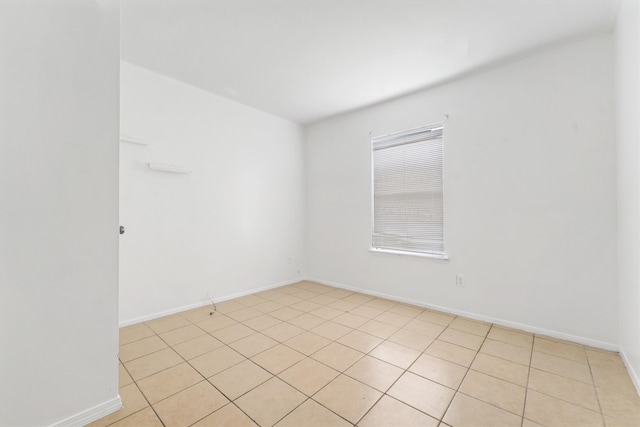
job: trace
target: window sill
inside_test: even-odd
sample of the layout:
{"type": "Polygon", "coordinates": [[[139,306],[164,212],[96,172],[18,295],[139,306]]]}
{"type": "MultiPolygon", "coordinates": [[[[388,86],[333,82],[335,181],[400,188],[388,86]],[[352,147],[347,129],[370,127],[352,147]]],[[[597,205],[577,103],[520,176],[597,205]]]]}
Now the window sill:
{"type": "Polygon", "coordinates": [[[424,253],[408,252],[396,250],[384,249],[380,249],[370,248],[369,251],[373,253],[384,254],[388,254],[402,256],[407,256],[423,258],[428,258],[444,260],[448,260],[450,258],[446,254],[442,255],[430,254],[424,253]]]}

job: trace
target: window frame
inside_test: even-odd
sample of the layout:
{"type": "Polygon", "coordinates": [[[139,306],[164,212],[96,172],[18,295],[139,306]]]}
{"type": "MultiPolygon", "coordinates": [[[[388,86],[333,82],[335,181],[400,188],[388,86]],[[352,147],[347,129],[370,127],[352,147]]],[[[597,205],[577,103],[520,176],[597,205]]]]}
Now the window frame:
{"type": "Polygon", "coordinates": [[[373,137],[370,136],[371,184],[371,223],[369,251],[378,254],[389,254],[399,256],[409,256],[425,258],[432,258],[444,260],[449,260],[446,250],[445,219],[445,200],[444,191],[445,187],[444,172],[445,161],[444,154],[444,122],[438,122],[432,124],[414,127],[396,132],[381,135],[373,137]],[[376,247],[374,243],[375,219],[375,177],[374,142],[381,139],[398,138],[420,132],[440,129],[442,132],[441,139],[442,155],[442,160],[441,164],[442,172],[441,180],[442,184],[442,252],[434,252],[414,251],[388,247],[376,247]]]}

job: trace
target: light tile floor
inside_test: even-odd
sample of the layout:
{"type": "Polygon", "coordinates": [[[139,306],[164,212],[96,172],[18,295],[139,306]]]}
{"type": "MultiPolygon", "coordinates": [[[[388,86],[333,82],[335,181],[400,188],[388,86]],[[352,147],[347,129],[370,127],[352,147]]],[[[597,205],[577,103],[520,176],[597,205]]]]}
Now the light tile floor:
{"type": "Polygon", "coordinates": [[[93,426],[274,426],[405,426],[492,426],[640,426],[640,399],[618,354],[388,300],[306,281],[217,304],[217,312],[211,316],[209,306],[123,328],[120,332],[120,392],[124,408],[90,425],[93,426]]]}

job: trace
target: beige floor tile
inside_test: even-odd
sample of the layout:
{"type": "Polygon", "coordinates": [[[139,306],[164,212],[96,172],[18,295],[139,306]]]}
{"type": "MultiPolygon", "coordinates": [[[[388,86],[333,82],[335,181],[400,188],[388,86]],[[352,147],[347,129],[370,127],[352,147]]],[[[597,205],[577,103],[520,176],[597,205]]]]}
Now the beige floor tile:
{"type": "Polygon", "coordinates": [[[183,362],[183,359],[174,351],[170,347],[159,351],[125,363],[124,364],[131,376],[136,381],[183,362]]]}
{"type": "Polygon", "coordinates": [[[398,304],[398,302],[382,298],[375,298],[364,304],[364,305],[380,309],[384,311],[385,311],[398,304]]]}
{"type": "Polygon", "coordinates": [[[327,305],[330,307],[345,312],[347,312],[354,309],[360,305],[360,304],[355,303],[347,301],[344,299],[339,299],[327,305]]]}
{"type": "Polygon", "coordinates": [[[464,377],[467,372],[467,368],[457,364],[427,354],[423,354],[410,366],[409,371],[428,379],[453,389],[457,389],[461,383],[464,377]]]}
{"type": "Polygon", "coordinates": [[[167,369],[138,381],[138,386],[150,403],[153,404],[181,391],[205,379],[194,369],[186,363],[182,363],[167,369]]]}
{"type": "MultiPolygon", "coordinates": [[[[321,307],[322,306],[327,306],[339,300],[340,299],[332,297],[325,295],[319,295],[317,296],[305,301],[316,304],[317,305],[316,309],[321,307]]],[[[309,310],[304,310],[307,311],[312,311],[313,309],[309,310]]]]}
{"type": "Polygon", "coordinates": [[[338,339],[337,342],[362,352],[367,353],[374,349],[378,345],[384,341],[382,339],[366,333],[355,330],[338,339]]]}
{"type": "Polygon", "coordinates": [[[521,426],[522,418],[516,415],[463,394],[457,393],[445,415],[443,421],[452,426],[459,427],[517,427],[521,426]]]}
{"type": "Polygon", "coordinates": [[[447,326],[453,321],[456,316],[445,313],[440,312],[431,310],[427,310],[422,313],[416,317],[416,319],[433,323],[443,326],[447,326]]]}
{"type": "Polygon", "coordinates": [[[409,317],[387,311],[385,311],[374,319],[385,324],[400,328],[404,326],[412,320],[412,317],[409,317]]]}
{"type": "Polygon", "coordinates": [[[289,323],[304,329],[307,330],[311,329],[327,321],[326,320],[310,314],[305,313],[297,317],[288,320],[288,324],[289,323]]]}
{"type": "Polygon", "coordinates": [[[419,356],[420,352],[398,344],[389,341],[385,341],[369,353],[372,356],[387,362],[404,369],[408,368],[419,356]]]}
{"type": "Polygon", "coordinates": [[[119,345],[121,346],[145,338],[155,335],[155,332],[143,323],[137,324],[121,328],[120,327],[119,334],[119,345]]]}
{"type": "Polygon", "coordinates": [[[434,338],[430,337],[414,332],[402,328],[388,338],[388,342],[389,341],[408,347],[421,352],[423,351],[433,342],[434,338]]]}
{"type": "Polygon", "coordinates": [[[637,392],[625,367],[611,367],[591,366],[591,371],[595,385],[598,387],[618,392],[618,393],[637,396],[638,392],[637,392]]]}
{"type": "Polygon", "coordinates": [[[317,403],[313,400],[309,399],[276,424],[276,427],[349,427],[353,425],[317,403]]]}
{"type": "Polygon", "coordinates": [[[493,325],[487,337],[490,339],[526,348],[531,350],[533,343],[533,334],[518,330],[500,327],[496,325],[493,325]]]}
{"type": "Polygon", "coordinates": [[[487,338],[484,342],[480,350],[480,352],[498,357],[525,365],[529,365],[531,357],[531,351],[527,348],[487,338]]]}
{"type": "Polygon", "coordinates": [[[119,421],[111,425],[111,427],[163,427],[163,425],[156,415],[154,411],[149,407],[146,408],[119,421]]]}
{"type": "Polygon", "coordinates": [[[521,417],[523,414],[526,391],[525,388],[506,381],[471,370],[466,376],[459,389],[460,392],[515,414],[521,417]]]}
{"type": "Polygon", "coordinates": [[[421,320],[416,319],[412,320],[403,327],[403,330],[406,330],[418,333],[422,335],[433,338],[437,338],[444,330],[446,326],[439,325],[421,320]]]}
{"type": "Polygon", "coordinates": [[[529,389],[534,390],[552,397],[558,398],[595,411],[599,412],[600,410],[596,393],[593,385],[574,380],[561,376],[536,369],[537,368],[531,368],[528,385],[529,389]]]}
{"type": "Polygon", "coordinates": [[[206,334],[173,346],[173,349],[185,359],[189,360],[196,357],[216,349],[224,345],[223,343],[209,335],[206,334]]]}
{"type": "Polygon", "coordinates": [[[133,380],[125,368],[122,364],[119,364],[119,376],[118,387],[120,388],[127,385],[132,383],[134,381],[133,380]]]}
{"type": "Polygon", "coordinates": [[[365,354],[351,348],[335,342],[333,342],[311,355],[312,358],[338,371],[342,372],[352,365],[365,354]]]}
{"type": "Polygon", "coordinates": [[[265,301],[259,304],[252,307],[254,309],[259,311],[263,313],[270,313],[281,309],[285,307],[285,305],[279,303],[274,301],[269,301],[265,300],[265,301]]]}
{"type": "Polygon", "coordinates": [[[305,330],[296,326],[284,322],[276,325],[263,330],[261,332],[266,335],[274,339],[279,342],[283,342],[296,336],[306,331],[305,330]]]}
{"type": "Polygon", "coordinates": [[[479,321],[475,321],[460,317],[456,317],[448,327],[451,328],[483,337],[486,337],[492,325],[489,323],[479,321]]]}
{"type": "Polygon", "coordinates": [[[222,394],[206,381],[203,381],[153,405],[155,410],[166,427],[178,427],[189,426],[205,417],[230,402],[222,394]]]}
{"type": "Polygon", "coordinates": [[[332,321],[339,324],[355,329],[362,325],[370,320],[370,319],[350,313],[345,313],[333,319],[332,321]]]}
{"type": "Polygon", "coordinates": [[[266,300],[260,297],[253,294],[252,294],[241,297],[233,299],[236,302],[244,305],[248,307],[252,307],[261,303],[265,302],[266,300]]]}
{"type": "Polygon", "coordinates": [[[339,372],[325,365],[310,358],[305,358],[298,363],[290,367],[278,375],[280,378],[308,396],[311,396],[325,386],[340,374],[339,372]]]}
{"type": "Polygon", "coordinates": [[[239,340],[255,333],[254,330],[240,323],[238,323],[231,326],[211,332],[211,335],[222,342],[228,344],[239,340]]]}
{"type": "Polygon", "coordinates": [[[282,321],[266,314],[264,314],[242,322],[244,325],[249,327],[257,331],[263,331],[263,330],[276,325],[282,323],[282,321]]]}
{"type": "Polygon", "coordinates": [[[305,332],[286,341],[284,344],[308,356],[314,353],[332,342],[328,339],[313,333],[309,332],[305,332]]]}
{"type": "Polygon", "coordinates": [[[120,346],[119,351],[119,359],[123,362],[127,362],[146,355],[159,351],[168,347],[166,343],[156,335],[120,346]]]}
{"type": "Polygon", "coordinates": [[[102,427],[110,425],[117,421],[125,418],[149,406],[148,403],[136,385],[132,383],[119,389],[119,392],[123,407],[119,410],[89,424],[87,427],[102,427]]]}
{"type": "Polygon", "coordinates": [[[357,380],[382,392],[386,392],[393,383],[401,376],[404,371],[397,367],[381,360],[366,355],[345,371],[345,374],[357,380]]]}
{"type": "Polygon", "coordinates": [[[613,418],[619,423],[626,423],[629,425],[640,426],[640,398],[637,394],[621,393],[614,391],[601,388],[597,388],[597,392],[602,410],[603,414],[613,418]]]}
{"type": "Polygon", "coordinates": [[[399,328],[379,321],[375,319],[372,319],[359,327],[358,330],[378,337],[384,339],[386,339],[395,333],[399,328]]]}
{"type": "Polygon", "coordinates": [[[350,311],[350,313],[363,317],[370,319],[372,319],[381,314],[384,310],[372,307],[365,305],[361,305],[350,311]]]}
{"type": "Polygon", "coordinates": [[[229,300],[217,303],[216,302],[217,312],[224,314],[231,313],[231,312],[245,308],[245,306],[233,300],[229,300]]]}
{"type": "Polygon", "coordinates": [[[444,341],[436,340],[425,350],[425,353],[466,367],[470,366],[476,355],[475,351],[453,344],[444,341]]]}
{"type": "Polygon", "coordinates": [[[586,353],[583,347],[545,339],[535,336],[533,349],[536,351],[562,357],[586,364],[587,360],[586,353]]]}
{"type": "Polygon", "coordinates": [[[278,344],[278,342],[260,333],[255,333],[232,343],[229,346],[246,357],[249,358],[270,348],[278,344]]]}
{"type": "Polygon", "coordinates": [[[269,313],[271,316],[281,320],[286,321],[299,316],[303,314],[303,312],[290,307],[284,307],[280,309],[269,313]]]}
{"type": "Polygon", "coordinates": [[[471,366],[471,369],[521,386],[526,387],[529,373],[529,367],[518,363],[513,362],[483,353],[478,353],[471,366]]]}
{"type": "Polygon", "coordinates": [[[293,308],[301,311],[305,313],[308,313],[322,307],[322,305],[308,300],[301,300],[301,301],[290,306],[293,308]]]}
{"type": "Polygon", "coordinates": [[[197,326],[210,333],[222,329],[238,323],[230,318],[220,313],[216,313],[207,319],[196,323],[197,326]]]}
{"type": "Polygon", "coordinates": [[[311,299],[319,295],[318,293],[306,290],[302,290],[295,293],[291,294],[292,295],[302,299],[311,299]]]}
{"type": "Polygon", "coordinates": [[[292,306],[300,302],[305,301],[305,300],[292,295],[281,295],[277,300],[274,300],[281,304],[285,306],[292,306]]]}
{"type": "Polygon", "coordinates": [[[234,400],[245,393],[271,378],[271,374],[256,364],[248,360],[246,360],[209,378],[210,382],[230,400],[234,400]]]}
{"type": "Polygon", "coordinates": [[[409,372],[405,372],[395,384],[390,389],[387,394],[437,419],[441,419],[450,403],[456,391],[409,372]]]}
{"type": "Polygon", "coordinates": [[[251,360],[273,374],[278,374],[306,357],[302,354],[282,344],[279,344],[253,357],[251,360]]]}
{"type": "Polygon", "coordinates": [[[532,356],[531,367],[549,372],[589,384],[592,384],[592,377],[588,365],[584,364],[560,357],[534,351],[532,356]]]}
{"type": "Polygon", "coordinates": [[[250,307],[245,307],[247,308],[240,309],[227,314],[227,316],[238,322],[243,322],[250,319],[260,316],[265,313],[250,307]]]}
{"type": "Polygon", "coordinates": [[[639,423],[635,423],[631,424],[626,422],[627,421],[621,420],[604,414],[604,418],[606,427],[637,427],[639,423]]]}
{"type": "Polygon", "coordinates": [[[583,427],[603,425],[601,414],[584,408],[565,401],[544,395],[533,390],[528,390],[525,408],[525,418],[546,426],[579,426],[583,427]]]}
{"type": "Polygon", "coordinates": [[[382,393],[345,375],[341,375],[313,396],[313,399],[347,420],[355,425],[365,414],[378,400],[382,395],[382,393]]]}
{"type": "Polygon", "coordinates": [[[353,331],[353,329],[343,325],[336,323],[332,321],[327,321],[311,329],[310,331],[316,334],[324,337],[330,340],[336,340],[345,335],[353,331]]]}
{"type": "Polygon", "coordinates": [[[392,426],[413,427],[438,427],[438,421],[431,417],[395,399],[385,395],[376,404],[357,425],[360,427],[388,427],[392,426]]]}
{"type": "Polygon", "coordinates": [[[245,360],[245,357],[234,350],[227,346],[221,347],[190,360],[190,364],[206,378],[210,377],[245,360]]]}
{"type": "Polygon", "coordinates": [[[343,289],[334,289],[324,294],[325,295],[340,299],[341,299],[353,294],[354,292],[343,289]]]}
{"type": "Polygon", "coordinates": [[[525,418],[523,420],[522,427],[545,427],[540,424],[534,422],[525,418]]]}
{"type": "Polygon", "coordinates": [[[455,329],[447,328],[438,338],[439,340],[448,342],[454,344],[476,351],[478,351],[482,345],[484,341],[483,337],[466,332],[455,329]]]}
{"type": "Polygon", "coordinates": [[[407,304],[401,303],[392,307],[387,310],[388,312],[398,314],[406,317],[413,318],[426,311],[424,308],[407,304]]]}
{"type": "Polygon", "coordinates": [[[258,427],[248,416],[232,403],[230,403],[206,417],[192,426],[194,427],[258,427]]]}
{"type": "Polygon", "coordinates": [[[346,301],[357,303],[359,305],[361,305],[374,299],[375,297],[370,295],[359,293],[355,293],[343,298],[346,301]]]}
{"type": "Polygon", "coordinates": [[[173,315],[164,317],[145,322],[145,324],[157,334],[160,334],[180,327],[187,326],[191,323],[190,322],[178,314],[173,315]]]}
{"type": "Polygon", "coordinates": [[[344,311],[335,309],[327,306],[323,306],[319,308],[310,312],[309,313],[318,317],[322,318],[326,320],[331,320],[340,315],[344,313],[344,311]]]}
{"type": "Polygon", "coordinates": [[[160,334],[160,337],[168,344],[172,346],[192,339],[201,336],[207,332],[192,324],[187,326],[186,326],[175,329],[171,331],[160,334]]]}
{"type": "Polygon", "coordinates": [[[208,303],[207,305],[180,313],[181,316],[186,319],[193,323],[197,323],[208,319],[213,315],[211,314],[214,310],[214,307],[208,303]]]}
{"type": "Polygon", "coordinates": [[[587,349],[586,352],[589,364],[592,366],[596,366],[604,368],[624,368],[624,363],[621,358],[619,353],[600,350],[593,350],[587,349]]]}
{"type": "Polygon", "coordinates": [[[279,379],[274,377],[239,398],[235,402],[241,410],[247,414],[261,426],[267,427],[273,425],[302,403],[306,399],[305,395],[296,390],[292,387],[279,379]]]}

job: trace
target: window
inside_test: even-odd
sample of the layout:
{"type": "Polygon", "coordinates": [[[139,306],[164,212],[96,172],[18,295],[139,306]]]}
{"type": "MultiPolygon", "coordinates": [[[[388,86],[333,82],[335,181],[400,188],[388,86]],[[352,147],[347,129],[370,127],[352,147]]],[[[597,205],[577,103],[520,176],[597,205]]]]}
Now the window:
{"type": "Polygon", "coordinates": [[[373,213],[372,250],[419,254],[445,258],[444,245],[443,172],[443,124],[436,124],[378,137],[372,138],[373,190],[373,213]]]}

